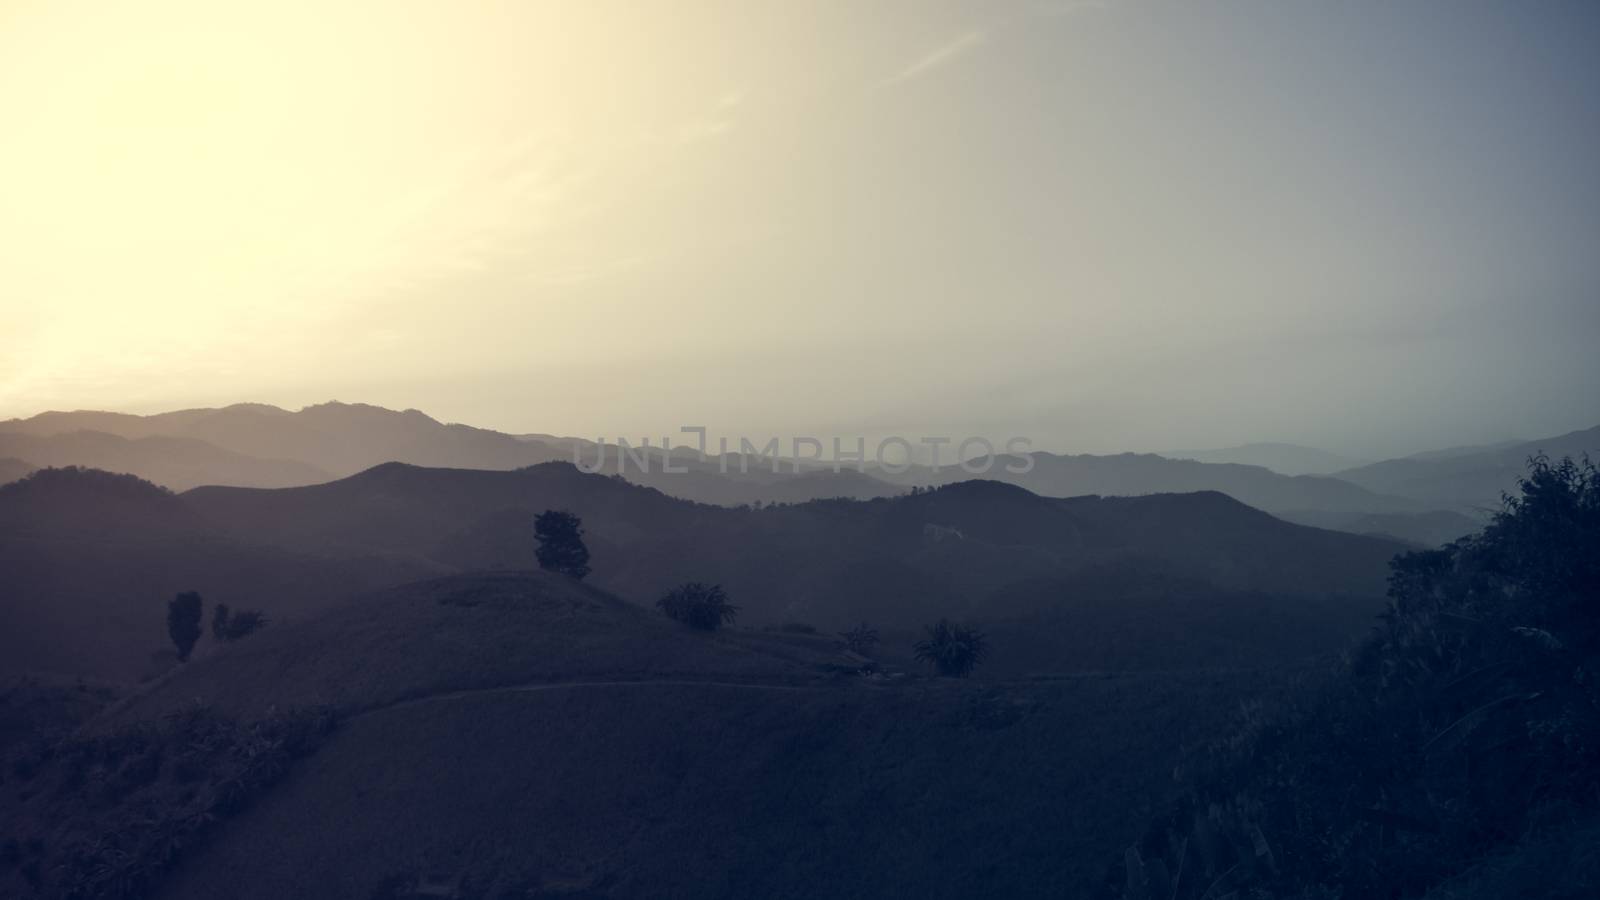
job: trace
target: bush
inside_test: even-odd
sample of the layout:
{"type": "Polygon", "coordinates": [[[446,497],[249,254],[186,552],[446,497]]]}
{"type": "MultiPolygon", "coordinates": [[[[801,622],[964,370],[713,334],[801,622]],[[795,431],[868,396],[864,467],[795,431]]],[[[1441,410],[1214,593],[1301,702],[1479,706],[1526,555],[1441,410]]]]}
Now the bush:
{"type": "Polygon", "coordinates": [[[261,610],[247,609],[232,614],[226,604],[219,603],[215,606],[212,621],[212,632],[214,639],[220,642],[230,642],[239,640],[266,626],[270,621],[261,610]]]}
{"type": "Polygon", "coordinates": [[[725,593],[720,585],[706,585],[696,582],[690,582],[672,590],[658,600],[657,605],[669,618],[700,630],[712,631],[735,620],[739,608],[729,603],[725,593]]]}
{"type": "Polygon", "coordinates": [[[985,657],[988,649],[986,636],[973,627],[956,624],[945,618],[927,629],[927,639],[915,643],[915,657],[918,661],[931,664],[940,676],[955,677],[967,677],[985,657]]]}
{"type": "Polygon", "coordinates": [[[589,554],[582,538],[583,532],[581,519],[569,512],[557,510],[548,510],[536,516],[535,533],[539,544],[536,554],[541,569],[557,572],[581,580],[589,573],[589,554]]]}

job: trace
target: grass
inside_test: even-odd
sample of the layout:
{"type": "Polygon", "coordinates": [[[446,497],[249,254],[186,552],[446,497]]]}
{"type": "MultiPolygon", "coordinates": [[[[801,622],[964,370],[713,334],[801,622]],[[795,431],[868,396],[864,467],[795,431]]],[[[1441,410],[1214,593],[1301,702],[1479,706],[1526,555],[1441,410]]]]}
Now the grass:
{"type": "Polygon", "coordinates": [[[278,709],[322,703],[341,721],[322,747],[184,858],[161,885],[165,898],[398,897],[428,885],[453,884],[461,897],[598,896],[719,897],[1058,897],[1090,894],[1106,866],[1177,793],[1172,774],[1186,751],[1229,729],[1244,698],[1267,691],[1258,672],[1132,673],[1018,681],[950,680],[893,672],[865,677],[837,639],[795,632],[694,631],[575,582],[541,572],[451,577],[376,594],[317,619],[272,628],[184,667],[95,720],[88,735],[116,735],[200,703],[244,724],[278,709]]]}
{"type": "Polygon", "coordinates": [[[174,877],[169,897],[369,897],[382,887],[436,877],[459,882],[468,896],[513,896],[512,889],[554,891],[563,884],[601,896],[706,897],[1057,897],[1084,894],[1116,851],[1169,796],[1172,770],[1184,746],[1227,722],[1244,678],[1119,676],[997,687],[930,679],[882,687],[867,681],[788,687],[650,683],[472,694],[387,708],[354,717],[283,786],[174,877]]]}

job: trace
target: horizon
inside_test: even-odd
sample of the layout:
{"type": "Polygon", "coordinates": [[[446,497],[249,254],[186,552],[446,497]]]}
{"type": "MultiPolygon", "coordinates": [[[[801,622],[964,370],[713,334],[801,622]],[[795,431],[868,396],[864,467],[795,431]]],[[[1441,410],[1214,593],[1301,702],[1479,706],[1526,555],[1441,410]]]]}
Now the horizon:
{"type": "MultiPolygon", "coordinates": [[[[995,446],[995,452],[1005,455],[1004,442],[1014,436],[1030,442],[1022,453],[1042,452],[1058,455],[1112,456],[1122,454],[1155,455],[1181,460],[1184,453],[1205,453],[1261,447],[1278,447],[1309,450],[1345,458],[1353,466],[1439,451],[1492,447],[1499,444],[1528,442],[1568,435],[1596,428],[1600,421],[1535,435],[1507,435],[1497,440],[1430,445],[1387,455],[1356,455],[1312,444],[1275,440],[1245,440],[1225,446],[1208,447],[1120,448],[1105,450],[1090,450],[1059,446],[1043,446],[1024,435],[997,437],[993,435],[877,432],[844,435],[791,432],[738,433],[701,425],[680,427],[705,427],[708,444],[704,455],[715,458],[718,437],[729,440],[728,452],[737,452],[741,437],[762,444],[771,438],[780,442],[779,458],[789,458],[787,440],[813,438],[823,442],[822,460],[832,460],[831,441],[836,438],[850,443],[861,437],[870,449],[875,443],[889,437],[902,438],[917,446],[913,463],[926,464],[929,458],[919,444],[921,438],[949,439],[954,443],[969,437],[989,439],[995,446]]],[[[361,401],[331,399],[292,407],[263,401],[241,401],[213,406],[195,406],[138,412],[110,409],[50,409],[0,420],[0,424],[48,415],[97,414],[151,416],[189,411],[235,407],[267,407],[292,414],[323,406],[370,407],[394,413],[419,413],[442,425],[460,425],[492,431],[516,437],[542,437],[614,443],[619,437],[637,447],[645,437],[658,449],[662,435],[639,432],[598,435],[573,434],[536,428],[510,430],[440,416],[415,406],[395,407],[361,401]]],[[[692,449],[691,443],[697,439],[694,433],[682,433],[676,428],[664,435],[671,439],[673,450],[692,449]]],[[[952,446],[938,446],[940,465],[955,465],[952,446]]]]}
{"type": "Polygon", "coordinates": [[[1600,185],[1590,162],[1600,156],[1600,11],[1591,5],[1516,8],[1432,3],[1325,7],[1162,3],[818,4],[798,13],[783,4],[515,4],[474,8],[284,5],[261,11],[162,1],[81,18],[60,5],[9,4],[0,15],[0,232],[0,418],[65,407],[150,412],[260,398],[287,409],[340,395],[511,432],[658,434],[697,421],[748,434],[1028,434],[1038,447],[1097,453],[1286,442],[1366,459],[1562,432],[1599,418],[1600,185]]]}

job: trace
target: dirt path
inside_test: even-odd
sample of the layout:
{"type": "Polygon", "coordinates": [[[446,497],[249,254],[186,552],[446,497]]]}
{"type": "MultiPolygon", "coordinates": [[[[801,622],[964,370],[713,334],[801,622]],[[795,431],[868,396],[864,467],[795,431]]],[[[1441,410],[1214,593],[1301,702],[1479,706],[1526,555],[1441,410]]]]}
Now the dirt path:
{"type": "Polygon", "coordinates": [[[784,692],[813,692],[826,689],[819,685],[800,685],[684,679],[642,680],[619,680],[560,682],[533,682],[484,688],[449,691],[396,701],[385,705],[362,710],[343,718],[348,721],[398,709],[436,702],[445,702],[485,695],[525,693],[586,688],[643,687],[713,687],[784,692]]]}

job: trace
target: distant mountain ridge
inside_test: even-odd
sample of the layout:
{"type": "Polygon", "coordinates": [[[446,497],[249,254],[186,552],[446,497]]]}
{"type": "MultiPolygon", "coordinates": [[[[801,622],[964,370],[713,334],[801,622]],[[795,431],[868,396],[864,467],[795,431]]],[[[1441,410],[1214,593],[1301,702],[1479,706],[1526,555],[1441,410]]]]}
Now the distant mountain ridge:
{"type": "Polygon", "coordinates": [[[392,461],[431,467],[507,470],[554,461],[604,461],[601,470],[680,498],[726,506],[801,502],[836,497],[859,499],[894,496],[910,489],[982,477],[1014,484],[1048,497],[1220,491],[1246,504],[1295,521],[1359,533],[1375,528],[1409,541],[1430,544],[1462,523],[1439,512],[1478,522],[1504,491],[1514,488],[1525,457],[1538,448],[1554,453],[1600,451],[1600,427],[1544,440],[1481,448],[1457,448],[1343,469],[1331,475],[1289,474],[1245,461],[1255,460],[1291,470],[1325,468],[1340,458],[1322,451],[1288,444],[1258,444],[1189,454],[1196,460],[1151,454],[1075,455],[1030,453],[1031,472],[1006,472],[1020,457],[1002,457],[978,477],[955,467],[913,466],[902,473],[871,464],[863,471],[816,462],[785,460],[774,473],[770,457],[704,457],[687,447],[673,448],[671,462],[687,472],[665,473],[661,447],[633,449],[649,466],[621,462],[617,446],[544,434],[513,435],[465,425],[443,423],[415,409],[396,411],[371,405],[329,402],[294,411],[253,403],[142,416],[100,412],[51,412],[0,423],[0,453],[34,465],[86,465],[135,474],[181,491],[202,484],[285,487],[325,482],[392,461]]]}
{"type": "Polygon", "coordinates": [[[1231,463],[1258,466],[1286,475],[1327,475],[1364,464],[1366,460],[1360,460],[1316,448],[1289,443],[1261,442],[1225,448],[1206,450],[1163,451],[1160,455],[1172,459],[1184,459],[1210,463],[1231,463]]]}
{"type": "Polygon", "coordinates": [[[1526,470],[1527,459],[1539,452],[1555,457],[1589,455],[1600,458],[1600,425],[1552,437],[1507,444],[1500,444],[1475,450],[1460,448],[1375,463],[1337,473],[1337,477],[1373,491],[1400,494],[1458,512],[1471,513],[1498,508],[1502,493],[1514,492],[1518,479],[1526,470]]]}
{"type": "Polygon", "coordinates": [[[36,466],[21,459],[7,457],[9,458],[0,458],[0,485],[12,482],[22,478],[36,470],[36,466]]]}

